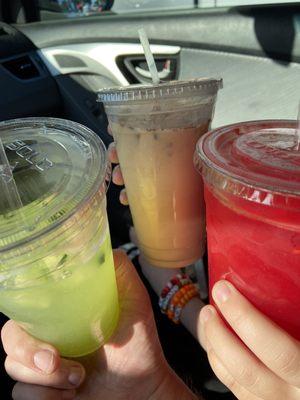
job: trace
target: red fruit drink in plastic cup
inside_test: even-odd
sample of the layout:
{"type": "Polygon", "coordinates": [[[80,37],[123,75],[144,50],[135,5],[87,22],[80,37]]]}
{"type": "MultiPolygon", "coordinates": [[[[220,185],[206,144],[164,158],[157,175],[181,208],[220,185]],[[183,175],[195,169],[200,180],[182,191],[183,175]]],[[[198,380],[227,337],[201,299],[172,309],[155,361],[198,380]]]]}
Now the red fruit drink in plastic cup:
{"type": "Polygon", "coordinates": [[[300,320],[299,316],[300,304],[300,153],[298,149],[296,131],[297,125],[296,121],[257,121],[241,123],[217,129],[206,134],[198,142],[194,161],[201,171],[204,180],[206,208],[210,288],[220,279],[227,279],[262,312],[297,339],[300,340],[300,320]]]}

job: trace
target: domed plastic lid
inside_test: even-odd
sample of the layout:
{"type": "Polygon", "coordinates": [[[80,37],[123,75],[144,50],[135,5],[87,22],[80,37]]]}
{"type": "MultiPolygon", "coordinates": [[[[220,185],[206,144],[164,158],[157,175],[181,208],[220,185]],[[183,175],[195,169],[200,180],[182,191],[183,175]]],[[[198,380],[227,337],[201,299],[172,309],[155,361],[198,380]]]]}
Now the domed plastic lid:
{"type": "Polygon", "coordinates": [[[144,101],[163,98],[169,98],[195,96],[198,94],[205,95],[215,95],[222,86],[222,79],[206,78],[201,78],[199,79],[195,79],[184,81],[174,81],[161,83],[157,85],[132,85],[125,87],[116,87],[104,89],[98,91],[98,101],[104,102],[106,104],[133,101],[144,101]]]}
{"type": "Polygon", "coordinates": [[[1,196],[0,205],[0,252],[24,240],[30,240],[34,237],[46,232],[67,219],[89,201],[97,191],[102,190],[105,197],[105,181],[109,168],[104,144],[94,133],[82,125],[69,121],[51,118],[24,118],[0,123],[0,134],[13,174],[23,206],[21,211],[11,211],[7,200],[1,196]]]}
{"type": "MultiPolygon", "coordinates": [[[[197,145],[195,160],[199,166],[205,179],[211,183],[218,182],[218,186],[224,190],[229,191],[238,196],[247,197],[244,189],[248,187],[285,195],[300,196],[300,151],[297,144],[296,130],[297,126],[296,121],[278,120],[270,121],[255,121],[236,124],[217,129],[208,133],[201,138],[197,145]]],[[[255,196],[253,189],[250,196],[255,196]]],[[[253,197],[251,201],[257,201],[253,197]]]]}

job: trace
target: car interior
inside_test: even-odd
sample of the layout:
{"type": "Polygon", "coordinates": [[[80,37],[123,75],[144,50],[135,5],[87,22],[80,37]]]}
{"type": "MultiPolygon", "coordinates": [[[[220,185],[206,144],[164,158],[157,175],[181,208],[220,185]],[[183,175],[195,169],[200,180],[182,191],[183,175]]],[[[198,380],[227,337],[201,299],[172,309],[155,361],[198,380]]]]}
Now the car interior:
{"type": "MultiPolygon", "coordinates": [[[[180,8],[146,10],[140,9],[124,13],[106,11],[96,14],[62,18],[59,11],[44,10],[40,2],[33,0],[0,0],[0,121],[24,117],[48,116],[69,119],[85,125],[97,133],[106,146],[113,140],[107,131],[107,120],[102,103],[97,102],[97,90],[102,88],[152,82],[139,40],[138,29],[143,27],[147,32],[160,77],[163,81],[207,77],[223,78],[223,89],[219,91],[212,128],[242,121],[269,119],[296,119],[300,95],[300,3],[275,1],[270,5],[263,1],[241,6],[238,0],[229,6],[201,7],[201,0],[184,8],[184,0],[180,8]]],[[[221,385],[213,384],[214,377],[203,350],[183,327],[175,328],[158,310],[157,299],[148,284],[161,342],[168,361],[177,373],[197,392],[202,393],[205,399],[231,399],[236,398],[221,385]]],[[[113,247],[117,247],[129,241],[129,229],[132,223],[129,209],[119,203],[120,188],[111,184],[108,193],[108,211],[113,247]]],[[[14,382],[5,374],[4,365],[5,353],[0,349],[0,399],[10,399],[14,382]]],[[[1,314],[0,321],[2,327],[7,319],[1,314]]],[[[139,270],[138,261],[134,261],[139,270]]]]}

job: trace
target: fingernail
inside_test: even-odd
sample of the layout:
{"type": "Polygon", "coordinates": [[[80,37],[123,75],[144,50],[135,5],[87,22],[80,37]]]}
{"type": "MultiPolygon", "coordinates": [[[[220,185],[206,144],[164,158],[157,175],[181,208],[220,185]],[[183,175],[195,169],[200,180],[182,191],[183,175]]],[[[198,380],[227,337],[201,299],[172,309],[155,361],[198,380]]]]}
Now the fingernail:
{"type": "Polygon", "coordinates": [[[203,308],[200,315],[201,317],[201,322],[204,323],[205,323],[212,317],[213,313],[211,308],[207,307],[206,307],[204,308],[203,308]]]}
{"type": "Polygon", "coordinates": [[[74,399],[76,395],[76,391],[74,390],[67,390],[62,392],[62,399],[65,400],[70,400],[74,399]]]}
{"type": "Polygon", "coordinates": [[[54,358],[55,356],[53,352],[49,350],[42,350],[35,353],[34,358],[34,363],[37,368],[44,372],[48,374],[52,372],[54,364],[54,358]]]}
{"type": "Polygon", "coordinates": [[[83,372],[81,368],[79,367],[72,367],[68,379],[71,384],[75,386],[77,386],[80,384],[83,377],[83,372]]]}
{"type": "Polygon", "coordinates": [[[214,287],[212,293],[213,297],[217,304],[218,303],[225,303],[229,298],[231,294],[231,291],[229,287],[226,282],[222,281],[220,282],[218,282],[214,287]]]}

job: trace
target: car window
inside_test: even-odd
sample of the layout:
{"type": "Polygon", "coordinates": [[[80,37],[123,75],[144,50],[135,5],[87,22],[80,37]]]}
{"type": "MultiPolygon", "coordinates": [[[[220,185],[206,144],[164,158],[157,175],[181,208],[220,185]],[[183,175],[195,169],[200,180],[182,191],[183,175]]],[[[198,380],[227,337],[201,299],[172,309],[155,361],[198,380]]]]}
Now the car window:
{"type": "Polygon", "coordinates": [[[292,3],[294,3],[294,0],[207,0],[121,0],[39,0],[39,5],[41,13],[41,19],[71,18],[88,16],[107,13],[112,14],[122,14],[138,12],[166,10],[210,8],[255,5],[292,3]]]}
{"type": "Polygon", "coordinates": [[[215,3],[215,6],[227,7],[228,6],[238,6],[255,5],[278,4],[295,3],[295,1],[293,0],[243,0],[215,0],[210,2],[215,3]]]}
{"type": "Polygon", "coordinates": [[[107,12],[118,14],[129,13],[139,11],[147,11],[169,9],[184,9],[195,8],[197,5],[195,0],[163,0],[165,1],[157,0],[39,0],[39,3],[42,19],[52,18],[58,16],[57,14],[61,14],[65,17],[69,18],[86,16],[99,14],[107,12]]]}

